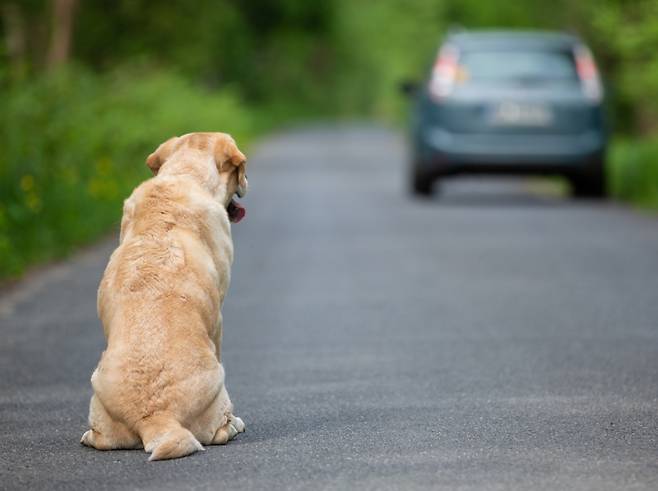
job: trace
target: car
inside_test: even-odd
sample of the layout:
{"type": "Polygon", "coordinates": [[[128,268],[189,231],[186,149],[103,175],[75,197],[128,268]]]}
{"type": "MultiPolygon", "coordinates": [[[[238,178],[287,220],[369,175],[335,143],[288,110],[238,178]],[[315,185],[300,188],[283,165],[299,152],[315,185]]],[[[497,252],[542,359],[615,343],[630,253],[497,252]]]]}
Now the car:
{"type": "Polygon", "coordinates": [[[414,98],[411,120],[411,147],[410,182],[412,191],[418,195],[431,195],[435,182],[445,176],[467,173],[552,174],[568,177],[575,196],[601,198],[606,194],[605,161],[608,136],[604,106],[604,88],[591,50],[577,37],[566,33],[525,31],[464,31],[449,34],[442,44],[424,84],[403,83],[404,90],[414,98]]]}

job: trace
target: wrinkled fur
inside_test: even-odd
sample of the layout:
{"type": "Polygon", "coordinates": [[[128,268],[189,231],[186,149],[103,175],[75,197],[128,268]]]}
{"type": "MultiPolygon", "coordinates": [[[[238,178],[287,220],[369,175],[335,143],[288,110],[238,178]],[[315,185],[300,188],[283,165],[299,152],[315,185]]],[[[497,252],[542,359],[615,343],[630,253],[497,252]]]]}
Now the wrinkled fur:
{"type": "Polygon", "coordinates": [[[220,359],[222,330],[221,306],[229,285],[233,248],[230,225],[226,208],[234,194],[246,194],[245,158],[229,135],[218,133],[193,133],[168,140],[149,156],[147,163],[155,175],[135,189],[124,205],[119,245],[110,258],[98,291],[98,310],[108,344],[91,378],[94,394],[90,402],[89,429],[82,437],[82,443],[98,449],[142,448],[151,453],[150,460],[180,457],[203,449],[202,445],[226,443],[245,428],[243,422],[232,414],[233,408],[224,384],[224,372],[220,359]]]}

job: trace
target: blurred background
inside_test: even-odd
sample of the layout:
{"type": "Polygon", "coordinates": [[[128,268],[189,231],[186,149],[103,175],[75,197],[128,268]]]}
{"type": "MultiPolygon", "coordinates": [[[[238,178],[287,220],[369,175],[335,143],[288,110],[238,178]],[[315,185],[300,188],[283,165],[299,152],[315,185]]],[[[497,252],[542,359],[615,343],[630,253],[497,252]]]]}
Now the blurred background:
{"type": "Polygon", "coordinates": [[[174,134],[215,129],[232,133],[243,148],[260,135],[283,125],[318,119],[371,119],[405,127],[410,103],[398,89],[404,80],[423,80],[444,35],[455,26],[561,30],[578,34],[593,51],[607,89],[607,102],[613,133],[607,161],[609,196],[642,207],[658,207],[658,62],[658,1],[592,0],[569,1],[381,0],[374,2],[342,0],[311,2],[304,0],[172,0],[165,2],[150,0],[0,0],[0,280],[19,276],[29,265],[61,256],[111,229],[121,214],[121,202],[139,181],[149,176],[143,159],[160,142],[174,134]]]}

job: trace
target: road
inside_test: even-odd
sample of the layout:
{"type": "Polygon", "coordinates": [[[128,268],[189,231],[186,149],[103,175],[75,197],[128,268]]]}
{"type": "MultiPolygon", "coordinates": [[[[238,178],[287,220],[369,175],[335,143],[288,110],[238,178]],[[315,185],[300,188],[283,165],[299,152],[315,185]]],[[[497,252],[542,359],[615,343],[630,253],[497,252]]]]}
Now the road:
{"type": "Polygon", "coordinates": [[[363,124],[341,127],[314,127],[271,137],[252,151],[249,173],[251,189],[245,201],[248,217],[234,228],[236,255],[231,290],[225,304],[224,360],[229,392],[248,430],[234,442],[181,460],[150,463],[142,451],[101,452],[79,446],[91,392],[89,378],[105,342],[95,312],[95,289],[116,237],[62,264],[34,274],[0,299],[0,487],[4,489],[328,489],[591,490],[658,489],[658,219],[616,205],[579,202],[531,191],[517,182],[458,181],[446,186],[443,198],[419,202],[405,195],[403,180],[404,147],[402,137],[388,130],[363,124]]]}

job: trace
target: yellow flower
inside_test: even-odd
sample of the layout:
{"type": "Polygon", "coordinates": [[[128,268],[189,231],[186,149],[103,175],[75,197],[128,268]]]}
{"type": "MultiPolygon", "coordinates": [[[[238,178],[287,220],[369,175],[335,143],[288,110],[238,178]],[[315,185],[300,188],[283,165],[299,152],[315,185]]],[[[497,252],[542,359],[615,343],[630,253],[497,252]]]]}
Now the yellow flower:
{"type": "Polygon", "coordinates": [[[34,179],[32,175],[26,174],[20,179],[20,186],[23,191],[27,192],[34,188],[34,179]]]}
{"type": "Polygon", "coordinates": [[[99,175],[104,176],[108,175],[111,173],[113,165],[112,160],[108,157],[101,157],[96,163],[96,170],[99,175]]]}
{"type": "Polygon", "coordinates": [[[34,193],[28,193],[26,201],[26,203],[29,209],[34,212],[37,213],[41,210],[42,206],[42,204],[40,198],[34,193]]]}

